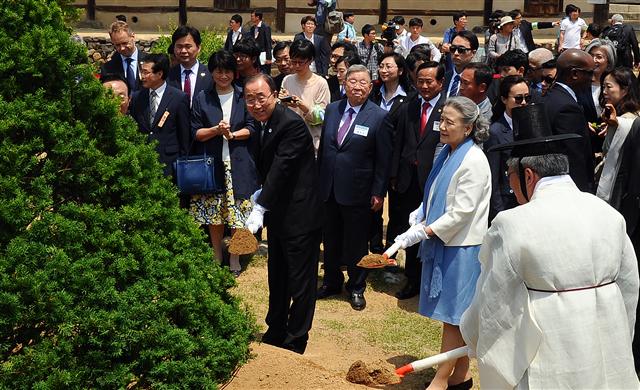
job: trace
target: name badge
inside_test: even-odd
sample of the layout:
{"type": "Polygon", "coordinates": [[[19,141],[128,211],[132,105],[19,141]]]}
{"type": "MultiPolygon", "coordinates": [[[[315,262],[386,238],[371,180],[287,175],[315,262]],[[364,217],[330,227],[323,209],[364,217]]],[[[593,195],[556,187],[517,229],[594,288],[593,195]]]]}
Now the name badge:
{"type": "Polygon", "coordinates": [[[369,129],[368,127],[360,125],[355,125],[354,130],[354,134],[365,137],[367,137],[369,129]]]}
{"type": "Polygon", "coordinates": [[[158,123],[158,127],[162,128],[165,122],[169,116],[170,115],[169,111],[165,111],[162,117],[161,118],[158,123]]]}
{"type": "Polygon", "coordinates": [[[440,130],[440,121],[434,121],[433,126],[433,131],[439,132],[440,130]]]}

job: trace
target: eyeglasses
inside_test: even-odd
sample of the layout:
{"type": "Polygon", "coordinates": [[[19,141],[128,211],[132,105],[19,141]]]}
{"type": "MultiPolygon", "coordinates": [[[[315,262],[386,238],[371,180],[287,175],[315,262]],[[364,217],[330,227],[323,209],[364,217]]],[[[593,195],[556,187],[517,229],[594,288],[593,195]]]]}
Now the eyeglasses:
{"type": "Polygon", "coordinates": [[[251,97],[245,99],[247,106],[255,106],[256,104],[263,105],[267,102],[270,97],[274,95],[273,91],[272,93],[266,96],[261,95],[256,97],[255,98],[251,97]]]}
{"type": "Polygon", "coordinates": [[[451,46],[450,47],[450,53],[454,54],[452,53],[458,52],[461,54],[465,54],[472,49],[463,46],[453,45],[451,46]]]}
{"type": "Polygon", "coordinates": [[[547,84],[551,84],[555,81],[555,77],[549,76],[544,76],[543,78],[542,76],[542,81],[546,83],[547,84]]]}
{"type": "Polygon", "coordinates": [[[367,80],[360,80],[350,79],[345,81],[351,86],[354,87],[359,84],[359,85],[363,87],[367,87],[371,82],[367,80]]]}
{"type": "Polygon", "coordinates": [[[595,71],[595,69],[588,69],[577,67],[573,67],[572,70],[574,70],[586,73],[592,75],[595,71]]]}
{"type": "Polygon", "coordinates": [[[530,102],[531,96],[528,94],[519,94],[521,95],[517,95],[513,96],[514,100],[515,100],[516,104],[522,104],[523,102],[528,103],[526,102],[530,102]]]}
{"type": "Polygon", "coordinates": [[[390,70],[398,67],[394,65],[382,64],[380,64],[378,67],[378,69],[382,70],[387,69],[385,70],[390,70]]]}
{"type": "Polygon", "coordinates": [[[239,60],[244,61],[250,59],[250,56],[249,56],[245,54],[236,54],[235,56],[236,60],[239,60]]]}

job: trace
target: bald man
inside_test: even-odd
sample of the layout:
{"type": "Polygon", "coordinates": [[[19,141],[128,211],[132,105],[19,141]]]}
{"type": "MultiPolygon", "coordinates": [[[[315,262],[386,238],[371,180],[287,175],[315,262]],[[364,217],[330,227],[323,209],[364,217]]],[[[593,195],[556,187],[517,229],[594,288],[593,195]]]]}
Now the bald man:
{"type": "Polygon", "coordinates": [[[102,75],[101,79],[103,86],[107,88],[112,90],[114,95],[119,99],[120,106],[120,110],[121,114],[125,115],[128,113],[128,109],[130,100],[128,93],[128,87],[125,81],[119,75],[115,74],[110,74],[106,75],[102,75]]]}
{"type": "Polygon", "coordinates": [[[595,64],[591,56],[586,52],[576,49],[567,49],[558,57],[556,81],[543,98],[546,108],[547,116],[550,120],[553,134],[565,134],[574,133],[579,135],[583,138],[566,142],[566,153],[569,159],[570,169],[569,173],[573,180],[581,191],[594,192],[594,158],[591,149],[588,125],[583,111],[578,101],[577,96],[586,92],[590,87],[595,64]]]}

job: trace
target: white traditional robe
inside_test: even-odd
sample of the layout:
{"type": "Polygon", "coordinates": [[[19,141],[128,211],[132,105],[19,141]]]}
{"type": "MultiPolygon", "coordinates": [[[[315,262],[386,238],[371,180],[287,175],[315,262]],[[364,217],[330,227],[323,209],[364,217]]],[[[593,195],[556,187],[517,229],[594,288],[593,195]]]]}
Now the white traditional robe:
{"type": "Polygon", "coordinates": [[[529,203],[500,213],[492,223],[479,254],[482,268],[473,302],[461,319],[461,330],[465,340],[477,358],[482,389],[639,389],[640,385],[634,369],[631,347],[639,288],[638,268],[633,248],[626,233],[624,218],[605,202],[590,194],[581,192],[570,179],[559,180],[555,177],[538,184],[529,203]],[[609,285],[577,291],[553,292],[538,292],[530,289],[557,291],[601,285],[612,281],[609,285]]]}

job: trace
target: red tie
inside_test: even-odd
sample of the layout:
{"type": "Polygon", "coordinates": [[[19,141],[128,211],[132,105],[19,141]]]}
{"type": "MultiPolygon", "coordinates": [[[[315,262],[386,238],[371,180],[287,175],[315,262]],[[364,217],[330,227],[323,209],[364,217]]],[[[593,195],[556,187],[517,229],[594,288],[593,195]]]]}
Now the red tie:
{"type": "Polygon", "coordinates": [[[191,85],[190,78],[191,70],[185,68],[184,72],[185,78],[183,86],[183,92],[186,93],[190,101],[191,101],[191,85]]]}
{"type": "Polygon", "coordinates": [[[426,131],[427,117],[427,112],[430,106],[430,102],[424,102],[422,106],[421,116],[420,125],[420,137],[423,137],[426,131]]]}

